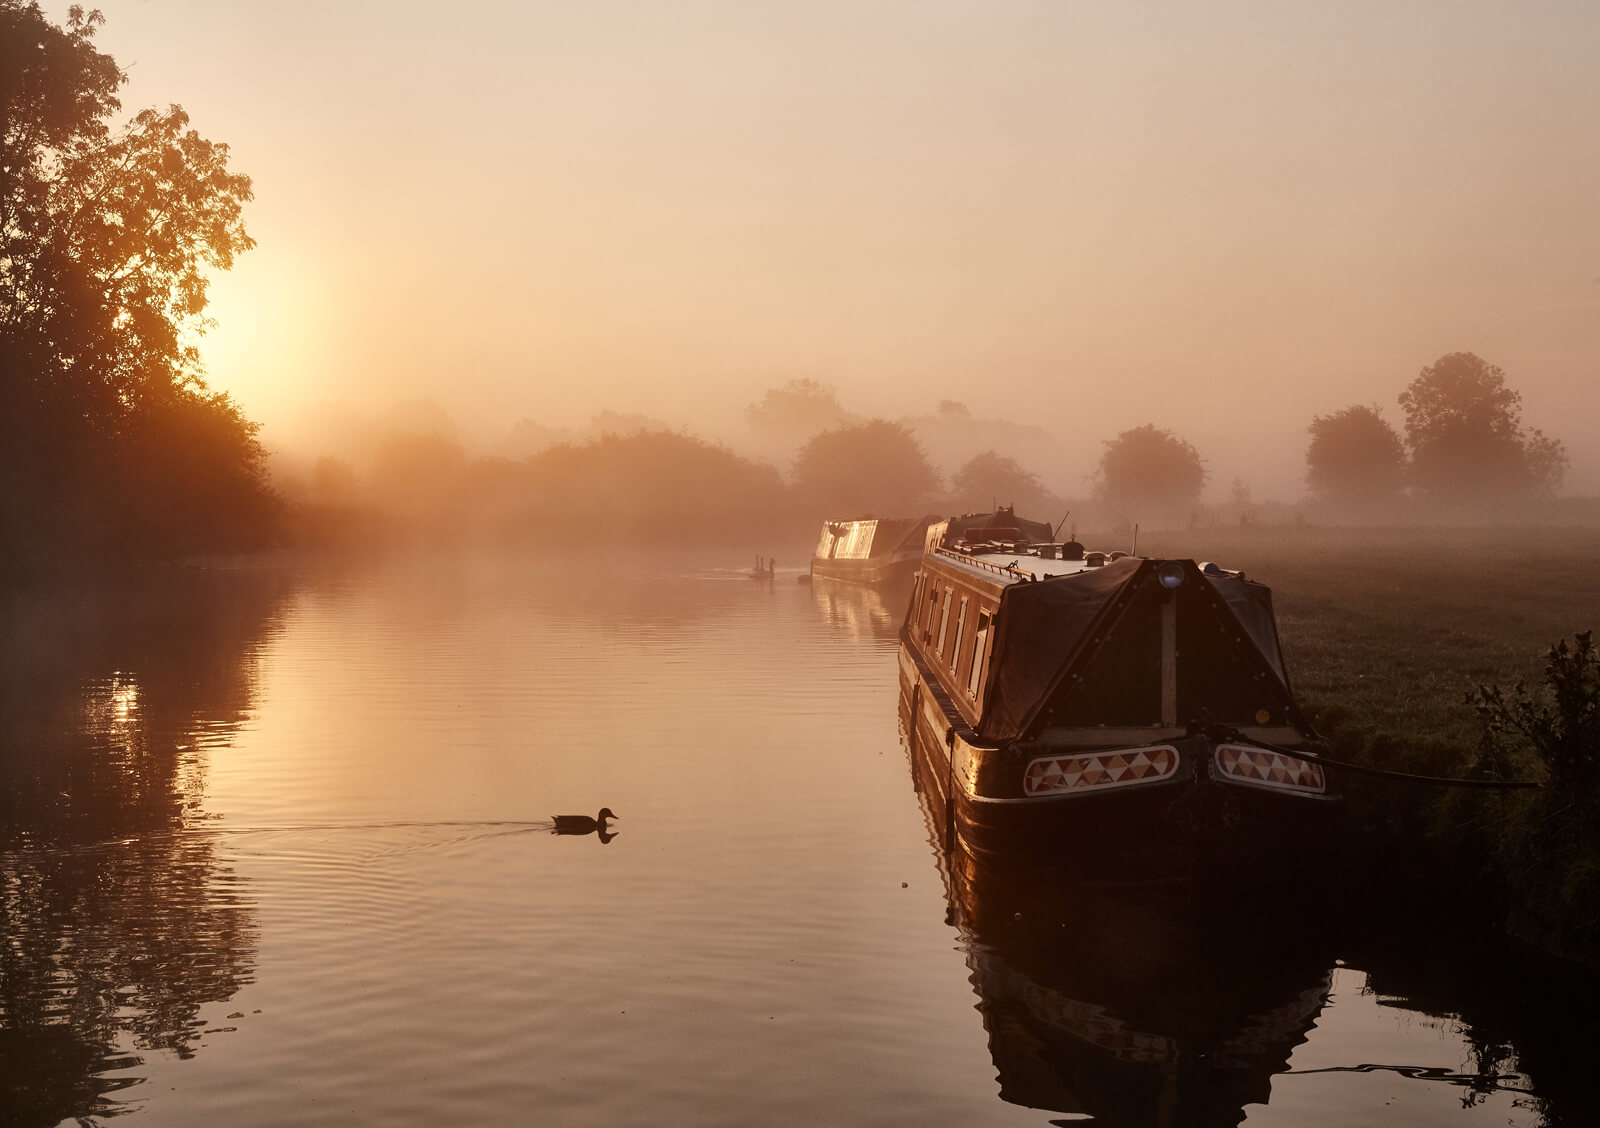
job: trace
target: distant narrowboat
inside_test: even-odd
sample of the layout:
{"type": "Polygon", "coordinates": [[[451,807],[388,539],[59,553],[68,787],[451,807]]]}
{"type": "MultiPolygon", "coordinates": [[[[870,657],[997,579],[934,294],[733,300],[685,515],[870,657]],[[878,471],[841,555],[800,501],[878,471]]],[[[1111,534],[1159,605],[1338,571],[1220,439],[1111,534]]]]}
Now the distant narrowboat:
{"type": "Polygon", "coordinates": [[[813,577],[869,584],[882,584],[909,579],[915,572],[923,553],[926,530],[938,517],[885,519],[865,517],[852,519],[824,521],[810,568],[813,577]]]}
{"type": "Polygon", "coordinates": [[[1258,871],[1294,860],[1322,832],[1331,795],[1325,766],[1314,758],[1326,747],[1295,703],[1281,656],[1269,588],[1210,563],[1087,552],[1078,544],[1033,539],[1038,527],[1001,512],[930,524],[901,635],[899,682],[913,755],[927,758],[949,834],[979,853],[1024,849],[1066,851],[1113,878],[1162,874],[1204,845],[1258,871]]]}

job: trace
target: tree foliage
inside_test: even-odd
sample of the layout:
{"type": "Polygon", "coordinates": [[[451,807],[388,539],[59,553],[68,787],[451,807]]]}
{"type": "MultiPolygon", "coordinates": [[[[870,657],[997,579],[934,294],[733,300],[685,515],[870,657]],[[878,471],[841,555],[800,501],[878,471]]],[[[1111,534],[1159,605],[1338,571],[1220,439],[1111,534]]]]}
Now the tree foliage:
{"type": "Polygon", "coordinates": [[[1154,516],[1172,517],[1196,503],[1208,475],[1196,448],[1169,431],[1148,424],[1120,433],[1116,438],[1106,441],[1094,482],[1096,494],[1133,517],[1147,512],[1154,516]]]}
{"type": "Polygon", "coordinates": [[[987,510],[996,504],[1017,506],[1030,514],[1036,512],[1046,496],[1037,475],[1026,470],[1015,459],[1000,455],[993,450],[986,450],[972,457],[957,470],[951,482],[952,499],[957,507],[965,511],[987,510]]]}
{"type": "Polygon", "coordinates": [[[117,130],[110,123],[124,75],[92,42],[101,17],[74,7],[64,28],[50,23],[33,2],[0,0],[0,448],[0,535],[15,548],[136,546],[158,551],[234,543],[273,508],[255,428],[228,398],[205,388],[196,341],[206,329],[207,270],[228,268],[253,243],[243,229],[242,208],[251,195],[249,178],[228,171],[228,150],[191,130],[182,107],[142,111],[117,130]],[[192,444],[180,453],[167,448],[174,441],[192,444]]]}
{"type": "Polygon", "coordinates": [[[1407,468],[1404,446],[1400,437],[1376,406],[1354,405],[1331,414],[1314,416],[1309,428],[1311,440],[1306,452],[1307,484],[1312,494],[1321,500],[1339,503],[1370,504],[1393,499],[1404,486],[1407,468]]]}
{"type": "Polygon", "coordinates": [[[841,427],[818,434],[799,451],[794,464],[794,484],[804,502],[831,515],[844,516],[873,513],[886,517],[919,513],[939,484],[938,477],[909,427],[881,419],[875,419],[859,425],[841,427]]]}
{"type": "Polygon", "coordinates": [[[1410,448],[1413,480],[1420,493],[1439,500],[1476,503],[1553,493],[1558,488],[1568,462],[1561,443],[1521,424],[1521,394],[1507,386],[1504,371],[1471,353],[1460,352],[1446,355],[1421,371],[1398,398],[1405,415],[1406,441],[1410,448]]]}
{"type": "Polygon", "coordinates": [[[1571,645],[1563,638],[1547,650],[1542,691],[1530,691],[1525,681],[1518,681],[1509,693],[1497,686],[1480,685],[1465,698],[1476,713],[1490,744],[1520,744],[1532,749],[1567,802],[1581,795],[1590,803],[1600,800],[1600,655],[1596,649],[1592,631],[1579,632],[1571,645]]]}
{"type": "Polygon", "coordinates": [[[810,436],[830,427],[837,427],[849,421],[851,415],[839,404],[834,389],[819,381],[807,377],[787,380],[782,386],[766,390],[760,402],[746,407],[746,417],[751,426],[757,430],[810,436]]]}
{"type": "Polygon", "coordinates": [[[640,430],[628,435],[605,434],[583,445],[563,444],[527,458],[514,487],[526,501],[526,516],[535,521],[558,521],[563,536],[600,539],[623,532],[666,538],[690,533],[709,536],[755,527],[782,508],[784,483],[775,467],[743,458],[724,447],[676,432],[640,430]]]}
{"type": "Polygon", "coordinates": [[[1497,686],[1478,685],[1465,699],[1477,714],[1482,729],[1485,750],[1498,773],[1518,778],[1529,774],[1522,766],[1530,752],[1545,776],[1540,791],[1521,794],[1498,813],[1502,821],[1497,849],[1518,914],[1542,934],[1543,942],[1591,956],[1600,949],[1600,660],[1591,631],[1579,632],[1571,645],[1563,638],[1547,651],[1543,685],[1531,689],[1520,679],[1509,692],[1497,686]]]}

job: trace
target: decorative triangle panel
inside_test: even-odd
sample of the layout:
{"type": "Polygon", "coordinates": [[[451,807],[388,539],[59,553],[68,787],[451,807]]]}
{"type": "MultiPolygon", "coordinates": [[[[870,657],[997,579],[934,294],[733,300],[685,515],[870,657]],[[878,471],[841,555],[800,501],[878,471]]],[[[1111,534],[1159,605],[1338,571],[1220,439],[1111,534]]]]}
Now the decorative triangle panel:
{"type": "Polygon", "coordinates": [[[1214,762],[1222,777],[1278,789],[1318,794],[1325,793],[1326,785],[1322,766],[1314,761],[1259,748],[1223,743],[1214,750],[1214,762]]]}
{"type": "Polygon", "coordinates": [[[1164,745],[1131,749],[1069,755],[1040,757],[1030,762],[1024,774],[1024,794],[1032,796],[1099,790],[1160,781],[1174,775],[1180,759],[1176,747],[1164,745]]]}

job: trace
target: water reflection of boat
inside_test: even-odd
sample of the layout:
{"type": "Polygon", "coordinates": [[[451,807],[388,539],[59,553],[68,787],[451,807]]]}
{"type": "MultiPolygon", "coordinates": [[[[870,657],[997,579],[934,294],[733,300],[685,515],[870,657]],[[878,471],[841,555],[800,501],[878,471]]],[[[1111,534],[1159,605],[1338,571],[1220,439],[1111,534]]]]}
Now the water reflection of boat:
{"type": "Polygon", "coordinates": [[[911,588],[911,577],[896,578],[883,584],[869,585],[820,579],[811,585],[813,600],[825,619],[857,641],[894,643],[897,639],[911,588]]]}
{"type": "Polygon", "coordinates": [[[901,703],[911,721],[912,748],[932,766],[949,830],[978,850],[1070,851],[1102,877],[1167,876],[1196,861],[1255,880],[1274,867],[1294,871],[1322,831],[1331,805],[1319,739],[1292,698],[1280,652],[1269,590],[1238,573],[1188,560],[1124,557],[1103,563],[1079,544],[1033,543],[1029,524],[1004,511],[931,525],[900,640],[901,703]]]}
{"type": "MultiPolygon", "coordinates": [[[[1275,904],[1270,912],[1213,899],[1193,880],[1135,883],[1086,883],[1071,863],[977,855],[959,846],[938,854],[953,923],[960,929],[1002,1099],[1022,1106],[1078,1115],[1121,1126],[1237,1125],[1248,1105],[1267,1102],[1273,1075],[1283,1072],[1328,999],[1333,958],[1322,949],[1315,915],[1275,904]]],[[[937,791],[924,758],[912,761],[935,845],[939,842],[937,791]]]]}
{"type": "Polygon", "coordinates": [[[925,531],[937,517],[885,519],[865,517],[852,519],[824,521],[810,567],[811,576],[867,584],[876,584],[909,577],[916,569],[922,554],[925,531]]]}
{"type": "Polygon", "coordinates": [[[1282,1071],[1328,999],[1332,959],[1308,952],[1289,931],[1235,918],[1195,920],[1189,891],[1181,886],[1109,887],[1058,885],[1060,903],[1052,908],[1031,902],[1019,884],[1053,884],[1061,875],[1014,868],[1004,873],[958,850],[952,884],[956,917],[969,945],[968,962],[1004,1100],[1029,1107],[1088,1114],[1118,1125],[1234,1125],[1243,1119],[1245,1105],[1267,1103],[1273,1075],[1282,1071]]]}

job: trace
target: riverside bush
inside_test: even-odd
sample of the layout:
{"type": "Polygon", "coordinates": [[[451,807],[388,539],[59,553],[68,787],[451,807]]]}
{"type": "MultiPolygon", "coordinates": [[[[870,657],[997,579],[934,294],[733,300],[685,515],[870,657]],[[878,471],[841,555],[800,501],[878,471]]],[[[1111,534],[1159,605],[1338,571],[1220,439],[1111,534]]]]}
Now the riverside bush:
{"type": "Polygon", "coordinates": [[[1600,665],[1591,630],[1552,645],[1547,652],[1542,685],[1533,690],[1521,679],[1508,692],[1497,686],[1480,685],[1466,696],[1483,729],[1485,756],[1498,767],[1509,759],[1535,763],[1544,777],[1544,788],[1508,802],[1496,847],[1506,882],[1513,930],[1565,954],[1600,960],[1600,665]]]}

